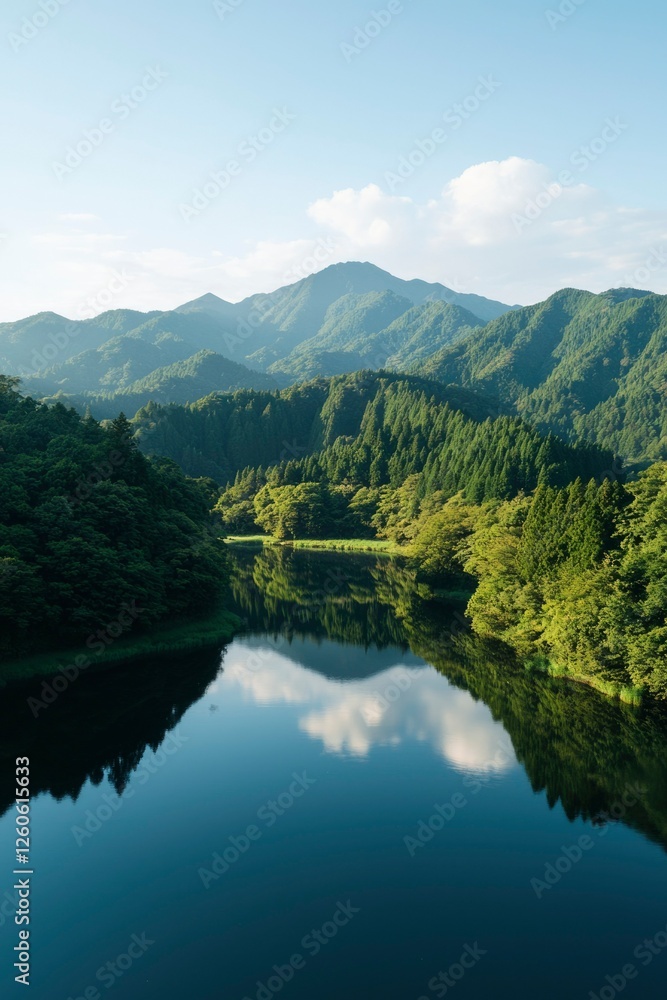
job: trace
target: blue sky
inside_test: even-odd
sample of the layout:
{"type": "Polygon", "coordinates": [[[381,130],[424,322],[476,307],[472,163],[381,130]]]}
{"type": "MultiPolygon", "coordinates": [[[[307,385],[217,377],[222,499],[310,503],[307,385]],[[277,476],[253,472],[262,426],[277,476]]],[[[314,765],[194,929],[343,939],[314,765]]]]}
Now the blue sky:
{"type": "Polygon", "coordinates": [[[403,277],[419,276],[512,302],[534,302],[566,284],[599,290],[626,283],[667,293],[667,199],[664,181],[664,4],[639,0],[631,8],[620,0],[514,0],[509,6],[490,0],[339,1],[273,0],[140,0],[5,0],[0,15],[3,203],[0,212],[0,321],[51,308],[71,316],[106,307],[168,308],[209,290],[235,301],[341,259],[369,259],[403,277]]]}

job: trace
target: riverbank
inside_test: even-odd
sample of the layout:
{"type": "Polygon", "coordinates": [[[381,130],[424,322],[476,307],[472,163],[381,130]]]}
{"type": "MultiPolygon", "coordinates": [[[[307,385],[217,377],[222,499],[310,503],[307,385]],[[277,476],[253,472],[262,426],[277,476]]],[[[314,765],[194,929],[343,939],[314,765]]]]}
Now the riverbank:
{"type": "Polygon", "coordinates": [[[409,554],[407,549],[390,540],[366,539],[315,539],[281,540],[269,535],[254,535],[252,536],[229,536],[224,540],[227,545],[280,547],[315,551],[319,550],[367,553],[396,556],[405,556],[409,554]]]}
{"type": "MultiPolygon", "coordinates": [[[[204,619],[193,619],[157,626],[148,633],[133,637],[119,638],[99,652],[90,650],[86,643],[52,652],[36,653],[0,664],[0,686],[12,681],[20,681],[43,677],[51,677],[69,669],[86,670],[90,668],[98,669],[139,660],[194,651],[230,641],[243,624],[238,617],[226,609],[222,609],[204,619]]],[[[96,641],[91,648],[95,649],[102,644],[96,641]]]]}
{"type": "MultiPolygon", "coordinates": [[[[305,539],[282,541],[268,535],[232,536],[225,540],[230,546],[291,549],[303,551],[337,551],[352,554],[374,554],[387,557],[401,557],[409,562],[412,553],[409,547],[400,545],[390,540],[348,539],[323,539],[319,540],[305,539]]],[[[529,673],[539,673],[559,680],[586,686],[607,697],[635,707],[641,706],[645,701],[653,700],[643,688],[574,670],[566,665],[557,664],[545,656],[519,657],[511,646],[506,646],[519,664],[529,673]]],[[[433,598],[446,602],[456,602],[465,607],[475,591],[474,585],[469,588],[428,585],[433,598]]]]}
{"type": "Polygon", "coordinates": [[[587,686],[608,697],[636,707],[641,706],[646,699],[646,689],[624,684],[599,677],[591,676],[573,671],[567,666],[558,664],[545,657],[535,657],[523,662],[527,672],[544,674],[559,680],[564,680],[587,686]]]}

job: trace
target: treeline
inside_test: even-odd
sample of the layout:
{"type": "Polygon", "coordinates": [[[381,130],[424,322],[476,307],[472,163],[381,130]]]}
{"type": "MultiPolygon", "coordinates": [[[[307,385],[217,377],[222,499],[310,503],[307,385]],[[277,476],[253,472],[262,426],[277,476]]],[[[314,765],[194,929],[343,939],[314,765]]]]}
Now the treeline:
{"type": "MultiPolygon", "coordinates": [[[[421,422],[448,405],[450,410],[460,411],[462,420],[476,424],[500,416],[498,405],[481,395],[455,386],[446,386],[414,376],[363,371],[326,379],[320,378],[278,391],[241,390],[230,394],[215,394],[185,406],[151,403],[138,412],[133,422],[141,451],[174,459],[190,476],[210,476],[223,485],[233,481],[237,473],[245,469],[278,465],[295,458],[305,458],[331,446],[340,438],[358,439],[367,429],[369,404],[379,408],[390,389],[400,394],[407,409],[421,411],[421,422]],[[424,402],[436,408],[427,412],[424,402]]],[[[542,442],[543,438],[533,432],[530,440],[542,442]]],[[[592,449],[597,467],[601,453],[592,449]]],[[[428,430],[426,444],[435,440],[428,430]]],[[[552,446],[558,448],[557,438],[552,438],[552,446]]],[[[424,448],[422,429],[419,448],[424,448]]],[[[370,440],[371,447],[383,444],[370,440]]],[[[515,420],[511,428],[522,426],[515,420]]]]}
{"type": "Polygon", "coordinates": [[[393,517],[378,527],[378,534],[402,543],[417,572],[417,579],[436,587],[456,585],[474,591],[466,609],[474,631],[483,638],[503,640],[526,664],[591,683],[600,690],[637,703],[643,690],[660,699],[667,698],[667,491],[667,463],[657,463],[627,485],[609,479],[585,482],[579,477],[566,486],[539,485],[532,493],[521,493],[509,500],[492,499],[475,504],[462,491],[448,499],[440,492],[417,502],[411,480],[394,492],[393,517]]]}
{"type": "MultiPolygon", "coordinates": [[[[279,537],[314,537],[328,530],[336,538],[355,528],[355,515],[374,535],[399,542],[415,571],[417,584],[472,593],[466,612],[478,636],[504,642],[530,667],[592,683],[597,689],[636,703],[645,691],[657,699],[667,699],[667,472],[667,463],[654,464],[632,483],[576,479],[566,486],[539,485],[531,494],[521,493],[509,500],[491,498],[478,503],[461,491],[449,498],[440,490],[419,498],[420,476],[411,476],[398,488],[381,488],[379,504],[346,503],[344,489],[310,482],[294,487],[261,486],[254,500],[256,524],[279,537]]],[[[243,516],[227,504],[234,487],[223,494],[217,508],[226,516],[243,516]]]]}
{"type": "Polygon", "coordinates": [[[357,376],[333,380],[309,430],[309,454],[241,470],[217,500],[216,509],[228,534],[268,533],[281,540],[361,537],[390,539],[404,547],[425,583],[474,592],[467,609],[474,629],[481,636],[503,640],[531,665],[592,682],[600,689],[637,701],[643,688],[658,698],[667,698],[667,569],[663,567],[667,536],[667,465],[656,464],[627,486],[611,470],[619,467],[612,454],[585,444],[568,445],[552,435],[543,436],[515,417],[476,419],[428,393],[426,385],[380,375],[364,382],[357,376]]]}
{"type": "Polygon", "coordinates": [[[566,488],[539,487],[533,496],[466,509],[466,530],[457,537],[443,524],[440,531],[425,526],[415,537],[415,556],[422,555],[427,573],[441,550],[452,566],[473,575],[479,583],[467,609],[477,634],[498,638],[510,644],[527,661],[573,677],[590,680],[602,691],[622,691],[627,700],[637,700],[642,689],[663,700],[667,696],[667,464],[658,462],[626,486],[608,481],[600,485],[576,481],[566,488]]]}
{"type": "Polygon", "coordinates": [[[215,538],[209,512],[212,501],[209,484],[188,480],[173,462],[164,459],[149,461],[138,451],[129,422],[121,415],[106,428],[61,405],[46,406],[19,395],[17,379],[0,377],[0,652],[16,654],[83,640],[102,629],[104,643],[128,629],[140,631],[165,619],[205,612],[215,605],[228,576],[223,548],[215,538]]]}
{"type": "MultiPolygon", "coordinates": [[[[303,424],[303,456],[286,457],[266,465],[253,461],[266,447],[262,438],[256,445],[249,440],[245,453],[248,467],[238,472],[216,505],[228,533],[249,533],[260,528],[282,539],[383,535],[400,521],[414,522],[421,505],[437,494],[436,505],[460,491],[473,503],[509,498],[534,489],[539,484],[564,485],[576,478],[602,476],[613,464],[613,455],[588,444],[567,445],[552,435],[544,437],[517,418],[475,416],[453,407],[428,384],[418,380],[367,374],[311,383],[310,405],[315,394],[327,393],[314,417],[309,413],[303,424]]],[[[285,394],[278,394],[277,409],[285,409],[285,394]]],[[[306,410],[298,398],[298,412],[306,410]]]]}

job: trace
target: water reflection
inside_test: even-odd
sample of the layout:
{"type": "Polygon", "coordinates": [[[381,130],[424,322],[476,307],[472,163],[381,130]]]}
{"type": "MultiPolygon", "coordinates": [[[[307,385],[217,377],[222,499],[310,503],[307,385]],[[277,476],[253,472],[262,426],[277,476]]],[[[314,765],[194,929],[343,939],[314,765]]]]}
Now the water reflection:
{"type": "MultiPolygon", "coordinates": [[[[246,618],[248,632],[267,636],[269,646],[287,635],[291,644],[279,651],[289,658],[300,644],[333,642],[352,665],[345,676],[364,677],[350,650],[364,651],[367,677],[376,656],[389,655],[406,664],[410,655],[434,666],[441,676],[431,675],[423,703],[416,697],[400,702],[396,713],[378,715],[368,703],[368,690],[341,695],[334,687],[321,687],[321,703],[304,714],[304,730],[331,750],[364,753],[373,745],[391,740],[424,739],[456,767],[475,769],[494,759],[495,731],[489,747],[489,718],[509,739],[513,748],[507,767],[515,759],[524,767],[534,791],[545,795],[550,808],[560,804],[568,818],[607,822],[599,818],[614,813],[630,787],[645,789],[639,801],[624,812],[621,821],[667,847],[667,712],[653,705],[637,710],[608,699],[584,687],[528,673],[503,649],[460,633],[461,607],[434,601],[416,584],[413,574],[397,560],[275,549],[254,552],[234,551],[237,611],[246,618]],[[333,593],[325,592],[326,579],[342,580],[333,593]],[[459,689],[460,701],[452,700],[452,688],[459,689]],[[441,697],[446,678],[449,683],[447,698],[441,697]],[[324,599],[313,601],[311,595],[327,593],[324,599]]],[[[319,668],[311,652],[308,667],[334,679],[337,675],[324,648],[319,668]]],[[[371,693],[379,687],[375,677],[371,693]]],[[[293,693],[299,684],[287,685],[293,693]]]]}
{"type": "Polygon", "coordinates": [[[88,781],[98,786],[108,777],[116,793],[121,794],[148,749],[156,751],[193,703],[199,700],[218,673],[223,651],[219,649],[186,658],[168,658],[141,664],[132,664],[80,677],[61,697],[34,717],[28,706],[28,697],[40,697],[41,681],[12,685],[0,692],[0,816],[10,807],[15,798],[13,775],[17,748],[31,760],[31,793],[33,797],[47,791],[58,801],[67,797],[76,800],[88,781]]]}
{"type": "MultiPolygon", "coordinates": [[[[341,683],[332,674],[332,659],[322,645],[304,640],[295,640],[283,651],[278,652],[266,641],[254,639],[236,642],[225,659],[225,681],[239,686],[257,705],[286,704],[307,706],[299,719],[299,728],[313,739],[320,741],[328,752],[349,754],[365,757],[374,746],[398,746],[410,740],[426,743],[453,766],[464,771],[503,772],[517,762],[502,726],[493,720],[487,706],[473,700],[468,693],[452,687],[430,667],[412,655],[391,648],[377,653],[381,662],[395,661],[369,678],[341,683]],[[326,673],[311,666],[321,650],[326,673]]],[[[380,668],[375,656],[365,652],[365,661],[380,668]]]]}
{"type": "Polygon", "coordinates": [[[461,635],[453,641],[450,623],[460,618],[460,608],[430,601],[401,563],[373,558],[281,551],[235,552],[233,585],[237,612],[245,618],[245,635],[228,648],[86,675],[35,720],[27,707],[27,697],[39,695],[40,682],[7,687],[0,694],[0,815],[15,799],[12,777],[16,748],[33,759],[32,792],[76,799],[86,783],[100,784],[107,775],[120,793],[148,748],[155,750],[192,705],[218,682],[217,703],[224,704],[225,685],[232,685],[256,705],[297,705],[299,729],[327,753],[367,758],[376,747],[422,743],[455,768],[504,776],[519,761],[535,790],[571,818],[594,819],[611,812],[630,786],[646,789],[637,803],[625,811],[621,821],[667,847],[667,720],[664,712],[651,707],[637,712],[580,687],[525,673],[502,651],[461,635]],[[401,691],[395,700],[385,695],[393,685],[401,691]],[[326,580],[338,581],[327,590],[326,580]]]}

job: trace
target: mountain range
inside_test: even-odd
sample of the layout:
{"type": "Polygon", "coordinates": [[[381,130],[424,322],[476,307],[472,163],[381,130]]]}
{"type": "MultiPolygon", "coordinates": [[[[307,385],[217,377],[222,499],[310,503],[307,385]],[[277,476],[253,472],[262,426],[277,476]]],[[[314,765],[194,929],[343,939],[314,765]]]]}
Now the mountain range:
{"type": "Polygon", "coordinates": [[[217,393],[241,390],[273,391],[320,376],[332,377],[360,370],[394,370],[477,393],[495,411],[519,416],[543,431],[556,433],[569,441],[585,439],[612,450],[636,466],[667,457],[667,297],[636,289],[616,289],[600,294],[571,289],[560,290],[544,302],[523,308],[453,291],[439,284],[399,279],[369,263],[351,262],[332,266],[274,292],[231,303],[210,293],[167,312],[108,311],[93,319],[75,321],[47,312],[17,322],[0,324],[0,371],[23,376],[23,391],[39,399],[60,400],[101,418],[114,418],[121,409],[131,417],[149,402],[183,404],[217,393]]]}
{"type": "Polygon", "coordinates": [[[112,417],[123,407],[130,415],[151,399],[177,403],[196,400],[214,391],[277,388],[316,374],[340,374],[363,367],[382,368],[393,362],[409,364],[506,312],[511,307],[476,295],[459,294],[441,284],[399,279],[369,263],[337,264],[272,293],[255,295],[234,305],[210,293],[168,312],[108,311],[92,319],[73,321],[53,313],[42,313],[16,322],[0,324],[0,370],[23,377],[23,390],[37,398],[59,399],[82,408],[88,405],[95,417],[112,417]]]}

